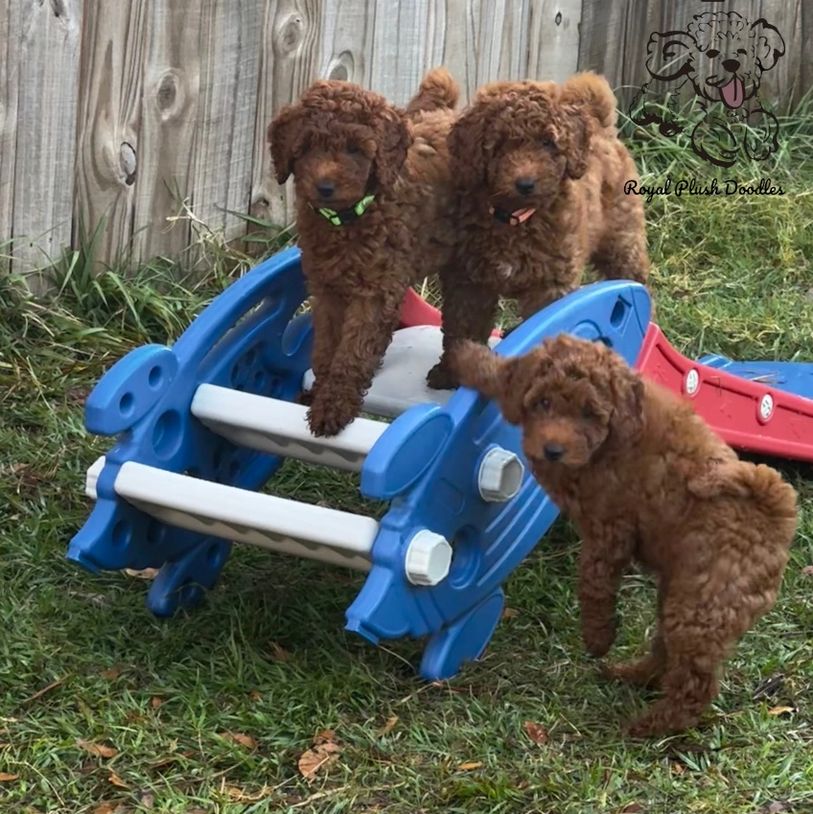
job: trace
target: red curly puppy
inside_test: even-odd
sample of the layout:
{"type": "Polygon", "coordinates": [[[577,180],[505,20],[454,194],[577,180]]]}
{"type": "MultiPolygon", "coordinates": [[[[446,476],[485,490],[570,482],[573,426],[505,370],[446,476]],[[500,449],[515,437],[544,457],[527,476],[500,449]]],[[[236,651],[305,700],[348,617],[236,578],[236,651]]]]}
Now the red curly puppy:
{"type": "Polygon", "coordinates": [[[655,576],[658,584],[658,623],[649,653],[641,659],[604,668],[610,676],[642,685],[659,685],[663,694],[629,729],[636,736],[662,735],[691,727],[718,692],[718,668],[741,636],[774,604],[797,523],[796,493],[773,468],[742,461],[694,412],[690,405],[630,369],[621,357],[603,345],[561,335],[522,357],[502,358],[471,341],[456,347],[452,359],[461,381],[497,401],[507,421],[522,426],[524,452],[539,483],[576,525],[582,538],[579,569],[579,594],[583,639],[590,654],[601,657],[610,649],[616,634],[616,596],[623,573],[633,559],[655,576]]]}
{"type": "Polygon", "coordinates": [[[359,414],[364,395],[397,326],[401,303],[409,286],[449,263],[454,246],[453,197],[446,141],[459,91],[455,82],[445,69],[435,69],[425,76],[418,94],[404,111],[389,104],[382,96],[345,81],[317,81],[296,104],[283,108],[269,126],[268,136],[278,183],[295,176],[297,223],[303,270],[312,297],[314,336],[312,363],[315,379],[308,419],[314,435],[334,436],[359,414]]]}
{"type": "Polygon", "coordinates": [[[586,263],[590,260],[605,279],[626,278],[646,283],[649,268],[643,206],[640,196],[623,194],[626,181],[639,178],[632,158],[618,138],[616,128],[616,99],[605,78],[582,72],[561,85],[551,82],[497,82],[484,87],[454,125],[449,140],[453,171],[460,194],[458,261],[442,274],[444,355],[429,375],[429,386],[443,388],[455,384],[448,362],[448,349],[459,339],[467,338],[485,343],[492,329],[500,296],[517,299],[523,320],[579,286],[586,263]]]}

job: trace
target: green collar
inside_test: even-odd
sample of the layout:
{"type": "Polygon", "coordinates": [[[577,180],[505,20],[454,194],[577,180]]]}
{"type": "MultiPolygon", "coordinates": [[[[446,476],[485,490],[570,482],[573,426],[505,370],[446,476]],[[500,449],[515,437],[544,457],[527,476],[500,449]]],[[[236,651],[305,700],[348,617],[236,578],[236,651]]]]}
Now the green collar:
{"type": "Polygon", "coordinates": [[[362,216],[375,198],[375,194],[369,194],[352,206],[342,210],[335,210],[328,208],[319,208],[313,207],[315,211],[324,217],[333,226],[339,227],[355,220],[362,216]]]}

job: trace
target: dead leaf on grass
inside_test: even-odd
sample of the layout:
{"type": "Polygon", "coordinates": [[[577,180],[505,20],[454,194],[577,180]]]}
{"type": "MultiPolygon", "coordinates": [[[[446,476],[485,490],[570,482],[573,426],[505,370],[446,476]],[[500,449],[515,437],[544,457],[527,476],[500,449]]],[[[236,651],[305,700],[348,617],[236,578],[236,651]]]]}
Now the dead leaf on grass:
{"type": "Polygon", "coordinates": [[[471,761],[469,762],[465,762],[457,766],[457,771],[470,771],[478,769],[482,767],[484,763],[475,761],[471,761]]]}
{"type": "Polygon", "coordinates": [[[250,699],[255,702],[259,702],[263,697],[261,693],[257,690],[252,690],[249,694],[250,699]]]}
{"type": "Polygon", "coordinates": [[[378,734],[382,737],[387,735],[394,729],[397,724],[399,720],[399,716],[393,715],[388,718],[386,722],[380,730],[378,734]]]}
{"type": "Polygon", "coordinates": [[[108,778],[110,783],[114,786],[124,789],[128,789],[129,787],[125,781],[114,771],[111,770],[108,778]]]}
{"type": "Polygon", "coordinates": [[[153,710],[156,710],[160,708],[164,702],[164,698],[157,696],[153,696],[150,700],[150,705],[153,710]]]}
{"type": "Polygon", "coordinates": [[[100,673],[101,677],[107,680],[114,680],[120,676],[122,671],[120,667],[116,665],[111,667],[104,670],[100,673]]]}
{"type": "Polygon", "coordinates": [[[0,772],[0,783],[12,782],[17,780],[19,778],[18,774],[9,773],[5,772],[0,772]]]}
{"type": "Polygon", "coordinates": [[[93,755],[104,758],[110,758],[114,757],[118,754],[118,750],[114,747],[106,744],[101,744],[80,739],[76,741],[76,745],[82,749],[93,755]]]}
{"type": "Polygon", "coordinates": [[[337,761],[341,748],[335,739],[335,732],[331,730],[324,730],[314,736],[313,746],[302,754],[298,761],[298,769],[303,778],[312,783],[318,773],[333,763],[337,761]]]}
{"type": "Polygon", "coordinates": [[[768,714],[772,716],[779,716],[792,714],[798,711],[796,708],[791,706],[776,706],[768,710],[768,714]]]}
{"type": "Polygon", "coordinates": [[[502,613],[502,620],[509,620],[518,617],[520,613],[516,608],[505,607],[502,613]]]}
{"type": "Polygon", "coordinates": [[[645,811],[644,807],[640,804],[636,802],[628,803],[624,808],[620,810],[619,814],[641,814],[645,811]]]}
{"type": "Polygon", "coordinates": [[[541,725],[531,721],[524,721],[523,728],[525,732],[532,741],[537,744],[545,744],[548,740],[548,734],[546,729],[541,725]]]}
{"type": "Polygon", "coordinates": [[[269,646],[273,660],[281,662],[288,662],[291,658],[291,653],[276,642],[272,641],[269,646]]]}
{"type": "Polygon", "coordinates": [[[788,803],[781,801],[772,801],[764,805],[760,808],[758,814],[783,814],[792,810],[788,803]]]}
{"type": "Polygon", "coordinates": [[[147,568],[143,569],[123,569],[125,574],[128,576],[144,580],[151,581],[155,579],[159,572],[159,569],[155,568],[147,568]]]}
{"type": "Polygon", "coordinates": [[[125,814],[128,810],[127,806],[123,803],[119,802],[105,802],[100,804],[93,810],[92,814],[125,814]]]}
{"type": "Polygon", "coordinates": [[[801,569],[801,573],[805,576],[813,576],[813,563],[812,565],[808,565],[806,566],[801,569]]]}
{"type": "Polygon", "coordinates": [[[247,803],[254,802],[258,802],[270,796],[274,791],[273,787],[264,786],[257,792],[249,792],[234,786],[226,786],[224,790],[226,795],[234,802],[243,802],[247,803]]]}
{"type": "Polygon", "coordinates": [[[244,733],[224,732],[220,733],[220,737],[240,745],[248,749],[253,750],[257,748],[257,741],[252,737],[244,733]]]}

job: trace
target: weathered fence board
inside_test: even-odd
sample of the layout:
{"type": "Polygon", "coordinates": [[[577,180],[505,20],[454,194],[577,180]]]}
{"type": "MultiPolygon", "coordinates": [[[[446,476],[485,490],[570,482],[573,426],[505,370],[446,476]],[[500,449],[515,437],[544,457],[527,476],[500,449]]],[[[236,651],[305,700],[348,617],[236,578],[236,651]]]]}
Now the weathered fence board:
{"type": "MultiPolygon", "coordinates": [[[[11,68],[17,72],[16,149],[14,159],[12,234],[15,238],[14,255],[22,271],[29,272],[40,267],[71,241],[74,184],[75,140],[78,101],[81,7],[79,0],[50,0],[50,2],[21,4],[11,19],[19,18],[19,28],[9,34],[19,38],[16,64],[11,68]]],[[[32,287],[39,288],[43,282],[32,276],[32,287]]]]}
{"type": "Polygon", "coordinates": [[[127,4],[112,4],[103,0],[86,0],[83,31],[82,76],[76,167],[76,201],[74,215],[77,228],[87,233],[103,223],[96,245],[98,256],[111,263],[117,254],[129,248],[133,230],[133,214],[141,148],[139,141],[144,62],[143,50],[148,22],[148,3],[140,0],[127,4]]]}
{"type": "Polygon", "coordinates": [[[445,64],[460,82],[465,102],[486,81],[526,77],[561,81],[580,67],[602,71],[620,92],[622,108],[646,79],[646,46],[651,32],[683,28],[700,11],[734,9],[753,20],[763,16],[783,33],[787,52],[764,78],[761,96],[781,110],[797,103],[813,82],[813,6],[806,0],[481,0],[83,0],[0,0],[0,247],[13,238],[14,268],[28,274],[104,222],[97,248],[102,263],[127,253],[135,259],[182,254],[199,229],[212,229],[227,239],[239,238],[246,228],[243,219],[227,212],[245,212],[280,225],[292,218],[291,183],[281,188],[273,178],[265,131],[272,116],[318,77],[350,80],[375,89],[402,105],[412,96],[424,71],[435,65],[445,64]]]}

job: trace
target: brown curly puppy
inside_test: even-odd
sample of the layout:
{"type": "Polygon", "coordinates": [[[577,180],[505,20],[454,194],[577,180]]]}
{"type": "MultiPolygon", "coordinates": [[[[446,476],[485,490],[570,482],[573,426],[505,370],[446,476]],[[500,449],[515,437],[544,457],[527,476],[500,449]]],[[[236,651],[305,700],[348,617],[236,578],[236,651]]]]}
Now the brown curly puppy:
{"type": "Polygon", "coordinates": [[[404,111],[389,104],[382,96],[345,81],[316,81],[296,104],[283,108],[270,125],[268,133],[277,180],[282,184],[292,174],[295,180],[297,224],[304,273],[312,298],[314,333],[312,365],[315,377],[309,413],[310,428],[315,435],[334,436],[360,413],[364,395],[397,326],[401,304],[408,286],[437,271],[451,260],[455,233],[452,218],[454,201],[446,141],[458,96],[458,87],[446,69],[434,69],[423,80],[419,92],[404,111]]]}
{"type": "Polygon", "coordinates": [[[430,387],[451,387],[455,382],[447,363],[449,349],[458,339],[467,338],[485,343],[493,326],[499,297],[516,298],[523,320],[579,286],[586,263],[591,260],[603,278],[627,278],[646,283],[649,266],[642,199],[623,192],[626,181],[639,179],[633,160],[616,134],[616,100],[607,80],[593,73],[579,73],[560,86],[552,82],[498,82],[485,86],[455,124],[449,136],[453,173],[460,192],[458,261],[442,275],[444,356],[429,376],[430,387]]]}
{"type": "Polygon", "coordinates": [[[522,426],[524,452],[539,483],[576,525],[582,538],[579,569],[579,593],[583,639],[590,654],[602,657],[614,642],[616,596],[623,573],[633,559],[655,576],[658,584],[658,623],[648,656],[605,668],[608,675],[642,685],[659,685],[664,695],[629,727],[634,736],[662,735],[692,726],[718,692],[718,668],[739,639],[775,602],[797,521],[796,493],[773,468],[742,461],[694,412],[691,406],[660,386],[641,379],[617,354],[603,345],[561,335],[523,357],[501,358],[471,341],[457,347],[451,357],[461,381],[497,401],[507,421],[522,426]]]}

